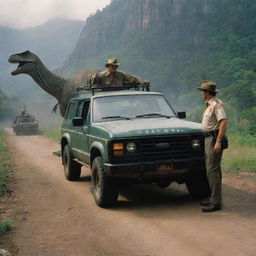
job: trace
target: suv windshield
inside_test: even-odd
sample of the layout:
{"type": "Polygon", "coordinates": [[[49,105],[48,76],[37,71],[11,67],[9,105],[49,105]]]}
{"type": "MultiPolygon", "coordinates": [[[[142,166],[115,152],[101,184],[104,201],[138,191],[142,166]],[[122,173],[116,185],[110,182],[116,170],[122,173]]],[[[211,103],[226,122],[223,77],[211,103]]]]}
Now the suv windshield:
{"type": "Polygon", "coordinates": [[[162,95],[121,95],[116,96],[110,96],[95,98],[93,102],[93,122],[100,122],[107,121],[111,119],[121,119],[144,118],[148,118],[155,117],[153,118],[162,117],[175,117],[175,114],[165,99],[162,95]]]}

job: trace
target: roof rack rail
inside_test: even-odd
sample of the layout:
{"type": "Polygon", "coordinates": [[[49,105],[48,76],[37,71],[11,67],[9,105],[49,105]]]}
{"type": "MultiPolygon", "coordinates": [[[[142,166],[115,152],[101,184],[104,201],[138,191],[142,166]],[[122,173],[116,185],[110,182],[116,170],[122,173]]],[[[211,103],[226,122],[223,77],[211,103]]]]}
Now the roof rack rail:
{"type": "Polygon", "coordinates": [[[78,87],[77,89],[77,93],[81,92],[82,91],[91,91],[93,95],[95,95],[95,91],[117,91],[121,90],[134,89],[138,91],[150,91],[150,84],[124,84],[120,86],[110,87],[101,86],[100,84],[92,84],[94,85],[89,85],[82,87],[78,87]]]}

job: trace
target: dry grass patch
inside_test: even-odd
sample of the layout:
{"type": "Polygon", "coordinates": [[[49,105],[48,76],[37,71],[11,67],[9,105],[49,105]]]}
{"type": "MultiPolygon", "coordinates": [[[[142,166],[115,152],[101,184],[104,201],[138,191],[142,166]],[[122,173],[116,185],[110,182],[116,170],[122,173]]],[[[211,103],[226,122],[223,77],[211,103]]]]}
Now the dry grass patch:
{"type": "Polygon", "coordinates": [[[228,149],[224,150],[223,161],[223,166],[226,171],[240,171],[255,172],[256,174],[256,138],[239,135],[235,134],[236,135],[231,135],[229,136],[229,140],[230,144],[228,149]]]}

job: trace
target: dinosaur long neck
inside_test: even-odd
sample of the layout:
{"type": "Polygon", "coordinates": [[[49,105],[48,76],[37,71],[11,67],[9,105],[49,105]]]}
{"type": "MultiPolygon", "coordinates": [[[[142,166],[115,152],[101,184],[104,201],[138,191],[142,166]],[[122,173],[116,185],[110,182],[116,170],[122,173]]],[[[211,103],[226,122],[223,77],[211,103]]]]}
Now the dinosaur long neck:
{"type": "Polygon", "coordinates": [[[68,83],[69,85],[71,81],[69,80],[58,76],[48,70],[41,61],[40,61],[35,64],[35,68],[32,73],[30,73],[31,76],[38,85],[44,90],[51,95],[56,98],[59,102],[62,101],[63,95],[67,89],[68,83]]]}

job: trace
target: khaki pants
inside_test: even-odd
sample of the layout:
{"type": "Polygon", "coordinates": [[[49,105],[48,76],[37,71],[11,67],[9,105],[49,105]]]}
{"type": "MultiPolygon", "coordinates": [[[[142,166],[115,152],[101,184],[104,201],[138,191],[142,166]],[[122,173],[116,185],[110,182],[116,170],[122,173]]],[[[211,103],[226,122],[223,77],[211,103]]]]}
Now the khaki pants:
{"type": "Polygon", "coordinates": [[[223,151],[216,153],[214,151],[215,140],[213,136],[209,136],[205,138],[205,152],[206,164],[207,176],[211,191],[211,195],[210,202],[213,204],[217,205],[221,205],[221,198],[222,200],[221,191],[221,180],[222,182],[221,163],[222,155],[223,151]]]}

